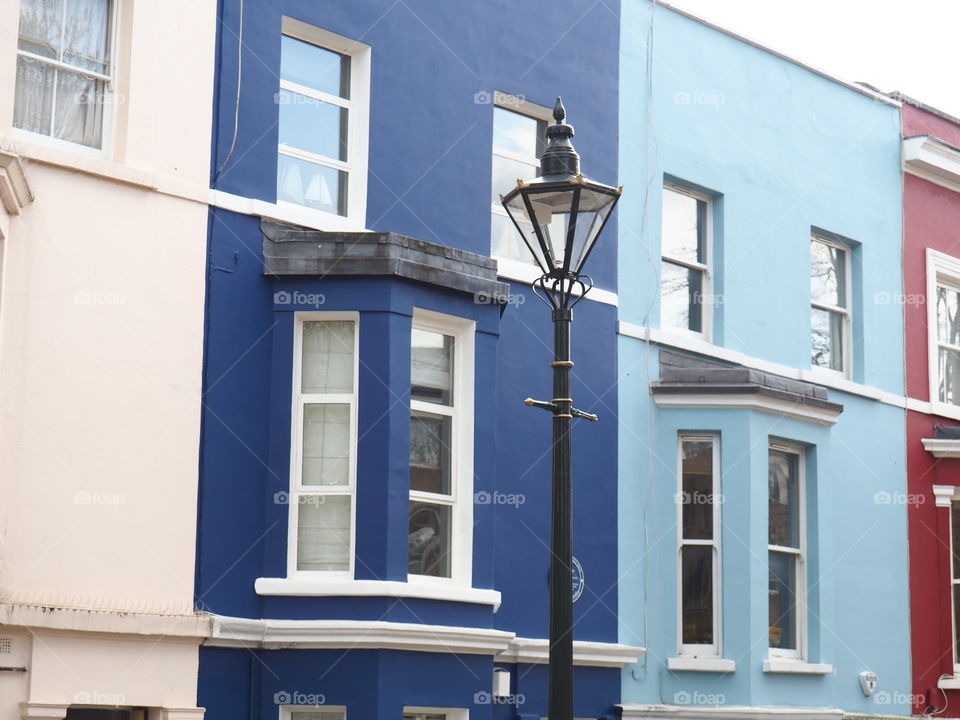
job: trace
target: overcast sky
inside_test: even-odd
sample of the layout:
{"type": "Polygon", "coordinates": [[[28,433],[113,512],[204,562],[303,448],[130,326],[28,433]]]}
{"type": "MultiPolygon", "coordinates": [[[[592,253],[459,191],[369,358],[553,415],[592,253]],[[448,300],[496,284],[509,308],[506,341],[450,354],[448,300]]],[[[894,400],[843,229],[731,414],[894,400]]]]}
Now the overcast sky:
{"type": "Polygon", "coordinates": [[[960,49],[956,36],[960,30],[960,2],[956,0],[912,0],[908,3],[889,0],[690,0],[666,0],[671,4],[845,80],[866,82],[886,92],[896,90],[960,118],[960,49]]]}

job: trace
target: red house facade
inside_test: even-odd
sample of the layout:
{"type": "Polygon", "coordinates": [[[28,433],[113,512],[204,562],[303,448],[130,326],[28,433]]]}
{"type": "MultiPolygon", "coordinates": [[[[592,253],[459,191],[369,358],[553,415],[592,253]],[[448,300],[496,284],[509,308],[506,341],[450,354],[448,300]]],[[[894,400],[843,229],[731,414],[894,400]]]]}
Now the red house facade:
{"type": "Polygon", "coordinates": [[[908,516],[909,524],[914,713],[935,712],[946,717],[960,717],[960,121],[902,96],[904,191],[904,289],[906,376],[908,400],[907,419],[908,516]]]}

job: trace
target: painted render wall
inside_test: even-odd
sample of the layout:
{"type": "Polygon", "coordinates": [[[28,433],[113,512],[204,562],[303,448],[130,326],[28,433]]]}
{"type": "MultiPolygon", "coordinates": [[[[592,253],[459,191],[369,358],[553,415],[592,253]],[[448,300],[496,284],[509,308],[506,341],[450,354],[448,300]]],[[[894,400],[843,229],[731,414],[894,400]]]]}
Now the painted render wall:
{"type": "Polygon", "coordinates": [[[0,685],[0,718],[21,717],[20,700],[65,705],[96,693],[123,697],[120,704],[192,708],[196,702],[198,627],[185,633],[157,630],[167,614],[193,624],[193,592],[207,217],[207,194],[216,2],[189,0],[159,3],[143,0],[119,0],[115,95],[107,111],[113,115],[112,147],[99,159],[23,137],[12,129],[19,2],[0,3],[0,148],[21,154],[35,199],[11,220],[5,237],[0,320],[0,576],[1,634],[11,634],[32,680],[22,686],[0,685]],[[44,606],[43,630],[7,610],[12,606],[44,606]]]}
{"type": "MultiPolygon", "coordinates": [[[[897,714],[909,713],[910,673],[907,573],[905,486],[904,410],[830,388],[830,399],[845,406],[833,428],[750,410],[658,410],[648,392],[659,373],[658,345],[620,336],[620,642],[647,646],[647,655],[622,673],[624,703],[704,704],[838,707],[850,711],[897,714]],[[677,656],[677,432],[714,431],[721,435],[723,657],[737,661],[734,674],[669,672],[665,659],[677,656]],[[809,661],[833,664],[835,673],[827,676],[773,675],[761,672],[767,653],[767,444],[772,436],[808,447],[809,661]],[[879,673],[879,692],[871,700],[862,695],[856,674],[866,669],[879,673]]],[[[812,226],[844,236],[853,242],[854,381],[903,395],[903,314],[898,303],[901,236],[899,122],[898,109],[675,12],[642,0],[628,0],[622,7],[621,74],[621,180],[627,189],[620,210],[620,320],[644,326],[658,327],[661,185],[666,175],[721,195],[715,202],[715,345],[803,371],[810,369],[809,245],[812,226]]]]}

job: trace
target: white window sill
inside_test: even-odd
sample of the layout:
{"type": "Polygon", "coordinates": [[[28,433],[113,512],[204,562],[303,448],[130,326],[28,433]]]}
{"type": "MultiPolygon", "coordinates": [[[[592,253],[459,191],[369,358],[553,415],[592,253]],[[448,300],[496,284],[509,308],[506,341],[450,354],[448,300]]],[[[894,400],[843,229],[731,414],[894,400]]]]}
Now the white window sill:
{"type": "Polygon", "coordinates": [[[258,578],[255,582],[255,590],[259,595],[274,596],[344,597],[371,596],[413,598],[491,605],[495,612],[499,609],[501,598],[500,591],[427,583],[368,580],[334,580],[291,578],[258,578]]]}
{"type": "Polygon", "coordinates": [[[258,199],[235,195],[218,190],[210,190],[211,205],[240,214],[256,216],[324,231],[355,232],[366,232],[363,221],[356,217],[345,217],[284,202],[271,203],[258,199]]]}
{"type": "Polygon", "coordinates": [[[763,662],[762,668],[764,673],[800,674],[815,675],[827,675],[834,673],[834,668],[831,664],[817,663],[809,663],[801,660],[785,659],[768,659],[763,662]]]}
{"type": "MultiPolygon", "coordinates": [[[[492,257],[497,263],[497,276],[503,278],[524,283],[531,284],[542,275],[540,268],[532,262],[526,263],[515,259],[494,255],[492,257]]],[[[614,306],[618,306],[618,297],[616,293],[598,288],[592,288],[587,295],[587,299],[614,306]]],[[[575,295],[580,294],[575,291],[575,295]]]]}
{"type": "Polygon", "coordinates": [[[938,681],[937,686],[939,689],[952,690],[960,689],[960,677],[956,675],[952,676],[941,677],[938,681]]]}
{"type": "Polygon", "coordinates": [[[736,664],[735,660],[715,657],[676,657],[667,659],[668,670],[673,671],[710,672],[725,673],[730,673],[735,672],[736,664]]]}

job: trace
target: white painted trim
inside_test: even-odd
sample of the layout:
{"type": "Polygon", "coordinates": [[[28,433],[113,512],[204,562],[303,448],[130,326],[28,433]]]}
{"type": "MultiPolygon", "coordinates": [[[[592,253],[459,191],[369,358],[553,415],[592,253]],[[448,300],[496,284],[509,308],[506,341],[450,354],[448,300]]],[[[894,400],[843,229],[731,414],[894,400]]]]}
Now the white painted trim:
{"type": "Polygon", "coordinates": [[[925,135],[903,139],[902,146],[903,168],[905,172],[956,192],[960,192],[960,149],[959,149],[933,136],[925,135]]]}
{"type": "Polygon", "coordinates": [[[249,619],[213,615],[212,635],[205,645],[224,647],[250,647],[270,649],[295,647],[302,649],[389,649],[431,652],[493,655],[507,648],[514,633],[492,629],[390,622],[386,621],[249,619]]]}
{"type": "Polygon", "coordinates": [[[831,674],[835,671],[833,665],[821,663],[811,663],[797,660],[776,658],[772,658],[763,661],[762,667],[763,673],[788,674],[805,674],[824,675],[831,674]]]}
{"type": "Polygon", "coordinates": [[[668,658],[667,663],[668,670],[675,671],[730,673],[735,672],[736,668],[736,661],[718,657],[678,657],[674,658],[668,658]]]}
{"type": "Polygon", "coordinates": [[[960,677],[955,675],[951,676],[942,677],[938,679],[937,687],[940,689],[949,690],[956,690],[960,689],[960,677]]]}
{"type": "MultiPolygon", "coordinates": [[[[841,336],[841,344],[842,370],[838,371],[818,366],[812,366],[812,370],[819,373],[832,373],[846,379],[852,378],[854,345],[852,331],[854,306],[852,272],[852,247],[828,237],[813,230],[811,234],[811,245],[816,242],[844,253],[844,278],[843,293],[847,306],[834,306],[824,305],[811,301],[811,308],[841,315],[842,319],[841,336]]],[[[811,274],[812,272],[812,251],[811,253],[811,274]]]]}
{"type": "Polygon", "coordinates": [[[402,711],[403,714],[443,715],[444,720],[469,720],[469,710],[461,708],[435,707],[412,706],[405,706],[402,711]]]}
{"type": "Polygon", "coordinates": [[[65,718],[68,706],[55,704],[32,702],[20,702],[22,720],[61,720],[65,718]]]}
{"type": "Polygon", "coordinates": [[[933,485],[932,490],[934,495],[936,507],[944,507],[949,508],[954,501],[960,497],[960,487],[949,485],[933,485]]]}
{"type": "Polygon", "coordinates": [[[774,707],[750,706],[691,706],[623,704],[616,706],[621,709],[622,720],[701,720],[741,720],[748,718],[755,720],[763,720],[779,718],[790,718],[790,720],[843,720],[844,714],[842,710],[834,708],[813,708],[780,706],[774,707]]]}
{"type": "Polygon", "coordinates": [[[211,190],[209,204],[216,207],[240,214],[255,216],[324,231],[365,232],[364,222],[356,222],[348,218],[287,203],[271,203],[253,198],[238,196],[218,190],[211,190]]]}
{"type": "Polygon", "coordinates": [[[934,413],[943,415],[947,412],[960,414],[960,406],[940,401],[939,390],[939,357],[940,345],[937,315],[937,288],[941,285],[955,291],[960,291],[960,259],[927,247],[926,251],[927,329],[928,368],[929,388],[929,404],[934,413]]]}
{"type": "Polygon", "coordinates": [[[501,598],[500,592],[495,590],[462,587],[432,583],[405,582],[372,580],[350,580],[342,581],[299,578],[264,578],[255,580],[255,590],[259,595],[272,596],[347,597],[379,597],[412,598],[491,605],[495,611],[499,609],[501,598]]]}
{"type": "MultiPolygon", "coordinates": [[[[502,278],[520,282],[530,285],[542,275],[540,269],[534,265],[520,262],[515,260],[498,256],[492,256],[497,263],[497,275],[502,278]]],[[[618,306],[618,295],[611,291],[598,288],[592,288],[584,299],[614,306],[618,306]]],[[[580,293],[575,290],[572,294],[579,297],[580,293]]]]}
{"type": "MultiPolygon", "coordinates": [[[[585,641],[573,641],[574,664],[580,666],[620,668],[636,662],[646,653],[646,648],[612,643],[585,641]]],[[[531,664],[547,664],[549,656],[549,640],[543,639],[515,637],[511,640],[508,648],[497,655],[496,660],[500,662],[531,664]]]]}
{"type": "Polygon", "coordinates": [[[924,438],[921,441],[925,450],[929,451],[935,458],[960,458],[960,439],[924,438]]]}
{"type": "Polygon", "coordinates": [[[161,716],[161,720],[203,720],[205,712],[205,708],[160,708],[161,716]]]}
{"type": "MultiPolygon", "coordinates": [[[[660,245],[660,279],[662,284],[662,267],[664,262],[701,271],[703,275],[700,294],[707,301],[701,304],[701,331],[695,331],[685,328],[673,328],[674,331],[686,333],[690,337],[712,343],[715,309],[717,305],[713,294],[714,238],[714,201],[713,197],[696,191],[680,183],[665,180],[661,186],[660,245]],[[705,221],[705,263],[676,260],[663,254],[663,208],[665,200],[664,191],[670,191],[680,195],[685,195],[706,204],[705,221]]],[[[662,303],[660,316],[662,325],[662,303]]]]}
{"type": "MultiPolygon", "coordinates": [[[[340,720],[346,720],[347,716],[347,707],[343,705],[329,705],[323,704],[322,706],[312,705],[281,705],[279,708],[279,720],[292,720],[293,711],[305,711],[313,713],[319,710],[325,714],[338,714],[340,720]]],[[[284,693],[277,693],[279,695],[284,693]]]]}
{"type": "MultiPolygon", "coordinates": [[[[842,378],[835,373],[821,373],[806,369],[801,369],[768,361],[675,332],[646,327],[623,321],[618,321],[618,334],[641,340],[675,348],[774,374],[784,377],[820,385],[881,402],[901,408],[907,407],[907,398],[875,387],[861,384],[842,378]]],[[[960,419],[960,408],[958,408],[958,419],[960,419]]],[[[917,404],[922,401],[910,401],[917,404]]]]}
{"type": "Polygon", "coordinates": [[[660,393],[653,395],[656,406],[664,408],[729,409],[744,409],[769,413],[829,426],[835,424],[840,412],[809,406],[794,401],[752,393],[726,394],[660,393]]]}

